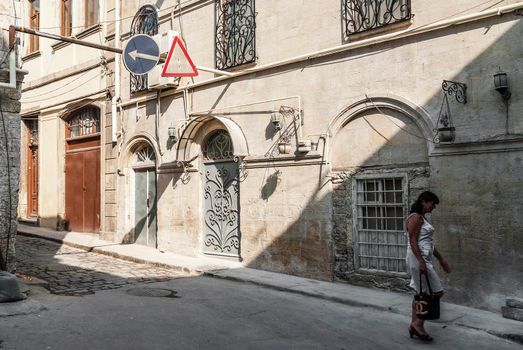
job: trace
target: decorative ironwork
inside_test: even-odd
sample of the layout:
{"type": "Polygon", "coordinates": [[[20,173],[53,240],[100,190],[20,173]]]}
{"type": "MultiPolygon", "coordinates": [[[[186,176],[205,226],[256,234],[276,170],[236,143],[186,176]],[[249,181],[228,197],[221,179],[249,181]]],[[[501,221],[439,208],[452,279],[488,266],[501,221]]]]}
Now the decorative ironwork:
{"type": "Polygon", "coordinates": [[[89,106],[81,109],[69,120],[67,124],[69,131],[69,136],[70,138],[88,135],[98,133],[100,130],[100,113],[99,109],[95,107],[89,106]]]}
{"type": "Polygon", "coordinates": [[[37,147],[39,142],[38,135],[38,120],[26,120],[25,123],[28,129],[29,133],[28,146],[32,148],[37,147]]]}
{"type": "Polygon", "coordinates": [[[442,89],[446,95],[450,96],[454,95],[456,99],[457,102],[465,104],[467,103],[467,99],[466,92],[467,88],[466,84],[458,82],[446,80],[443,80],[442,87],[442,89]]]}
{"type": "Polygon", "coordinates": [[[215,61],[216,69],[226,69],[255,61],[256,57],[255,44],[255,0],[216,0],[215,7],[216,12],[215,61]]]}
{"type": "Polygon", "coordinates": [[[239,256],[240,248],[239,213],[239,175],[237,163],[233,162],[209,164],[205,172],[204,196],[205,206],[205,211],[204,215],[205,231],[204,244],[206,253],[214,254],[239,256]]]}
{"type": "Polygon", "coordinates": [[[411,0],[344,0],[344,5],[343,13],[345,28],[345,35],[348,36],[352,34],[363,32],[369,30],[383,27],[391,24],[409,20],[413,16],[411,12],[411,0]]]}
{"type": "MultiPolygon", "coordinates": [[[[132,36],[138,34],[146,34],[152,36],[158,34],[159,23],[156,9],[151,5],[145,5],[138,10],[131,23],[130,35],[132,36]]],[[[130,88],[131,93],[139,92],[147,89],[148,82],[148,78],[147,74],[139,75],[130,74],[130,88]]]]}
{"type": "Polygon", "coordinates": [[[156,156],[154,151],[151,146],[148,145],[144,145],[134,153],[134,157],[133,162],[134,165],[154,165],[156,161],[156,156]]]}
{"type": "Polygon", "coordinates": [[[233,156],[233,147],[231,139],[227,131],[223,130],[219,130],[211,135],[205,145],[204,152],[204,157],[207,159],[212,160],[231,159],[233,156]]]}

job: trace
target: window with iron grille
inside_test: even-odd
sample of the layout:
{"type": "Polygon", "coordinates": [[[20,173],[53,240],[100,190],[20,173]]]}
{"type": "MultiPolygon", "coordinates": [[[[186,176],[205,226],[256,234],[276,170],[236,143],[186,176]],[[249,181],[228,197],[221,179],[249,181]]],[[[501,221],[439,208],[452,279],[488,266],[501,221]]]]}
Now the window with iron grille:
{"type": "Polygon", "coordinates": [[[216,12],[215,41],[215,64],[217,69],[226,69],[238,66],[244,64],[254,62],[256,58],[255,45],[255,0],[216,0],[215,7],[216,12]]]}
{"type": "Polygon", "coordinates": [[[233,146],[232,141],[228,132],[224,130],[220,130],[213,133],[207,140],[204,147],[204,158],[208,160],[214,160],[229,159],[233,158],[233,146]]]}
{"type": "Polygon", "coordinates": [[[100,113],[99,109],[95,107],[89,106],[90,107],[85,107],[77,111],[74,115],[67,123],[68,132],[67,137],[69,138],[73,138],[82,136],[86,136],[91,134],[95,134],[100,132],[100,113]]]}
{"type": "Polygon", "coordinates": [[[410,0],[344,0],[343,9],[343,13],[345,28],[345,36],[370,30],[383,27],[392,24],[408,20],[412,17],[410,0]]]}
{"type": "Polygon", "coordinates": [[[355,256],[356,264],[359,269],[372,270],[401,274],[406,272],[405,259],[407,243],[404,223],[406,211],[406,197],[405,188],[406,178],[402,175],[386,177],[370,177],[356,178],[353,189],[355,208],[354,216],[355,232],[355,256]]]}
{"type": "MultiPolygon", "coordinates": [[[[137,34],[146,34],[150,36],[158,34],[159,23],[157,11],[153,5],[145,5],[138,10],[132,21],[131,26],[130,35],[133,36],[137,34]]],[[[130,74],[130,90],[131,94],[146,90],[147,90],[148,80],[148,74],[138,75],[130,74]]]]}

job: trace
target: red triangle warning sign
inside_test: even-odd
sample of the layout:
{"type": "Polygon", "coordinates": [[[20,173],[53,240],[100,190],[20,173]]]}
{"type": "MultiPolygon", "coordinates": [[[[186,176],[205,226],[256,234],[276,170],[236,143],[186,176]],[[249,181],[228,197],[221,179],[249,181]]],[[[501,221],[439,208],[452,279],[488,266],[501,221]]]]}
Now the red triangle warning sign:
{"type": "Polygon", "coordinates": [[[178,36],[176,36],[173,41],[162,71],[162,77],[178,77],[197,76],[198,72],[194,64],[188,54],[182,42],[178,36]]]}

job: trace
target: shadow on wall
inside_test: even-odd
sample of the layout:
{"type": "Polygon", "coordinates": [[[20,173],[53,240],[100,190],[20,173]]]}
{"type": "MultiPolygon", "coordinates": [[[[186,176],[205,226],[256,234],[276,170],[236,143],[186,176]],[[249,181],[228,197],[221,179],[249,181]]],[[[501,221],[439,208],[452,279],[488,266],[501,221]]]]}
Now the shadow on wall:
{"type": "MultiPolygon", "coordinates": [[[[429,189],[437,193],[442,201],[431,218],[436,228],[435,243],[453,267],[453,272],[447,276],[439,269],[449,301],[498,311],[506,296],[523,296],[523,255],[523,239],[519,233],[523,218],[517,213],[523,205],[523,199],[513,190],[523,169],[523,155],[521,151],[491,153],[487,151],[429,156],[427,146],[432,147],[432,135],[424,135],[409,116],[399,114],[394,110],[377,110],[370,101],[368,110],[355,116],[333,138],[330,157],[323,160],[332,163],[331,172],[310,195],[311,201],[303,208],[299,217],[249,262],[250,267],[322,279],[334,279],[362,285],[406,291],[407,276],[380,273],[387,259],[378,259],[366,269],[358,269],[366,255],[392,255],[397,261],[392,270],[404,271],[404,248],[398,252],[379,248],[381,244],[406,244],[406,237],[400,232],[392,239],[374,234],[364,237],[374,243],[375,251],[365,251],[362,237],[354,232],[355,196],[353,192],[359,178],[405,177],[403,192],[409,195],[402,202],[404,210],[398,221],[392,217],[378,224],[381,215],[369,207],[361,215],[368,216],[367,229],[378,231],[378,225],[395,224],[394,231],[403,231],[403,221],[413,200],[421,191],[429,189]],[[323,195],[323,186],[332,186],[332,192],[323,195]]],[[[521,121],[505,119],[505,107],[499,95],[489,84],[500,63],[506,66],[504,70],[511,71],[513,81],[521,76],[516,57],[521,57],[521,47],[510,43],[518,42],[523,26],[522,21],[517,21],[496,42],[458,70],[449,63],[450,76],[443,70],[434,83],[438,86],[444,80],[452,80],[466,83],[470,87],[467,105],[451,102],[452,117],[457,133],[456,146],[436,146],[435,153],[459,149],[461,143],[484,141],[491,144],[500,139],[521,137],[521,121]],[[508,134],[504,124],[508,122],[508,134]]],[[[476,31],[498,24],[499,17],[491,20],[466,25],[383,45],[386,51],[407,44],[429,46],[428,41],[454,37],[458,33],[476,31]]],[[[281,173],[269,175],[261,190],[261,198],[269,205],[279,205],[272,197],[280,185],[277,179],[289,176],[289,170],[282,167],[281,173]]],[[[444,94],[439,90],[423,106],[435,124],[444,94]]],[[[256,232],[243,232],[243,239],[257,242],[271,226],[274,230],[280,223],[268,223],[256,232]]],[[[511,114],[523,106],[513,91],[511,114]]],[[[435,59],[442,54],[436,46],[435,51],[423,53],[435,59]]],[[[433,82],[435,76],[421,76],[416,78],[433,82]]],[[[318,59],[318,64],[328,64],[335,59],[318,59]]],[[[402,81],[404,77],[391,75],[390,80],[402,81]]],[[[461,52],[456,52],[455,62],[460,62],[461,52]]],[[[514,19],[508,15],[502,20],[509,23],[514,19]]],[[[292,191],[304,191],[304,187],[296,186],[292,191]]],[[[404,96],[414,101],[416,96],[404,96]]],[[[339,59],[346,58],[346,54],[340,54],[339,59]]],[[[521,90],[513,84],[515,90],[521,90]]]]}

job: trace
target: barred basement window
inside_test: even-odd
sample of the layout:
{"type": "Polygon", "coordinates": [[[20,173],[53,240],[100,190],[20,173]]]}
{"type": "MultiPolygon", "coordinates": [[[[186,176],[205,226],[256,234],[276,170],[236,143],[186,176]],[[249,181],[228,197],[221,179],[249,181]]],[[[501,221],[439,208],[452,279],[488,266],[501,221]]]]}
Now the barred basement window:
{"type": "Polygon", "coordinates": [[[408,20],[412,17],[410,0],[344,0],[343,7],[343,15],[345,27],[345,36],[370,30],[383,27],[392,24],[408,20]]]}
{"type": "Polygon", "coordinates": [[[100,132],[100,112],[98,108],[94,107],[85,107],[76,112],[74,116],[69,120],[67,124],[68,130],[67,138],[71,138],[90,135],[95,134],[100,132]]]}
{"type": "Polygon", "coordinates": [[[255,0],[216,0],[215,7],[216,15],[215,36],[215,62],[216,68],[222,70],[238,66],[244,64],[254,62],[256,58],[255,45],[255,0]]]}
{"type": "MultiPolygon", "coordinates": [[[[150,36],[158,34],[159,23],[156,9],[151,5],[145,5],[138,10],[132,21],[131,26],[130,35],[131,37],[137,34],[146,34],[150,36]]],[[[142,91],[147,90],[148,80],[147,74],[139,75],[130,74],[130,90],[131,94],[142,91]]]]}
{"type": "Polygon", "coordinates": [[[356,178],[353,190],[355,207],[354,217],[355,221],[355,253],[356,265],[360,269],[397,273],[406,273],[405,259],[407,243],[404,221],[406,214],[406,194],[404,190],[406,181],[405,176],[399,175],[387,177],[362,176],[356,178]]]}

